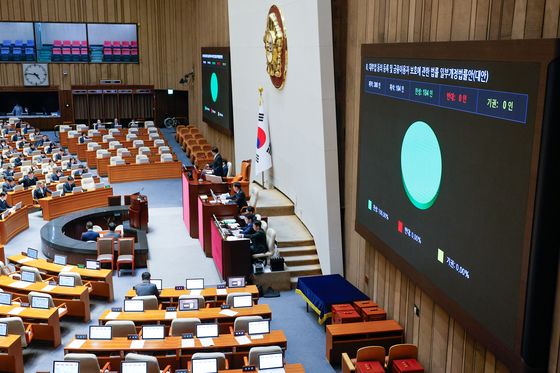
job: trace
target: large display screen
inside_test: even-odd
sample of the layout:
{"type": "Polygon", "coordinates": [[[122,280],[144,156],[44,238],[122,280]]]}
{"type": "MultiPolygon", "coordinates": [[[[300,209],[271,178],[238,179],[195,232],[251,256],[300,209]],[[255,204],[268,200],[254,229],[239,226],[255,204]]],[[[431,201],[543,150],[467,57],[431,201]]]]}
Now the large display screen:
{"type": "Polygon", "coordinates": [[[509,351],[519,350],[523,331],[528,265],[534,213],[536,176],[542,116],[536,110],[544,98],[542,64],[527,57],[523,62],[504,59],[500,48],[473,48],[468,55],[469,44],[463,44],[463,50],[450,45],[406,45],[407,50],[387,46],[363,47],[362,60],[356,229],[422,285],[455,316],[477,327],[509,351]]]}
{"type": "Polygon", "coordinates": [[[202,102],[203,120],[228,133],[233,133],[233,124],[232,107],[231,88],[230,67],[229,48],[202,48],[201,52],[202,74],[202,102]]]}

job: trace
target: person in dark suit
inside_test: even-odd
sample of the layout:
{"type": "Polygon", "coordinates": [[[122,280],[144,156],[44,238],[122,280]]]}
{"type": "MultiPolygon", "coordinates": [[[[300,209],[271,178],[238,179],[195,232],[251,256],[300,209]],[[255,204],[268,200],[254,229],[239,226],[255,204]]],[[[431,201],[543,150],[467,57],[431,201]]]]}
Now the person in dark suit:
{"type": "Polygon", "coordinates": [[[251,234],[255,233],[253,226],[254,221],[256,220],[254,215],[252,214],[248,214],[244,216],[244,218],[246,222],[246,226],[241,230],[241,234],[245,235],[247,234],[251,234]]]}
{"type": "Polygon", "coordinates": [[[98,232],[93,231],[93,224],[90,220],[86,224],[86,232],[83,232],[81,238],[82,241],[96,241],[97,239],[100,235],[98,232]]]}
{"type": "Polygon", "coordinates": [[[64,155],[64,152],[61,148],[58,153],[53,156],[53,160],[56,161],[54,162],[62,160],[62,156],[64,155]]]}
{"type": "Polygon", "coordinates": [[[9,177],[13,177],[14,176],[14,172],[12,168],[13,167],[8,166],[6,170],[4,172],[4,176],[5,178],[9,177]]]}
{"type": "Polygon", "coordinates": [[[229,196],[226,198],[237,204],[238,208],[240,209],[243,207],[247,206],[247,202],[245,193],[244,192],[241,187],[241,185],[238,181],[233,184],[234,194],[235,195],[229,196]]]}
{"type": "Polygon", "coordinates": [[[38,201],[39,199],[47,197],[47,195],[52,193],[45,185],[42,181],[37,181],[36,187],[33,192],[33,197],[35,201],[38,201]]]}
{"type": "Polygon", "coordinates": [[[223,175],[224,177],[228,175],[229,168],[228,167],[228,163],[227,159],[223,158],[222,166],[223,170],[223,175]]]}
{"type": "Polygon", "coordinates": [[[6,193],[2,192],[0,194],[0,213],[3,212],[12,207],[12,206],[9,205],[6,199],[7,197],[6,193]]]}
{"type": "Polygon", "coordinates": [[[19,156],[16,156],[13,162],[14,163],[14,167],[17,167],[22,166],[22,162],[19,156]]]}
{"type": "Polygon", "coordinates": [[[156,285],[150,282],[151,276],[152,275],[148,272],[143,272],[142,275],[142,282],[138,284],[133,287],[136,292],[137,297],[138,296],[145,296],[154,295],[159,298],[159,290],[158,290],[156,285]]]}
{"type": "Polygon", "coordinates": [[[116,227],[116,225],[114,222],[110,222],[108,226],[109,228],[109,232],[104,234],[104,237],[117,239],[121,237],[120,233],[119,233],[115,231],[116,227]]]}
{"type": "Polygon", "coordinates": [[[13,191],[16,184],[14,179],[10,176],[11,177],[7,177],[6,180],[2,185],[2,191],[3,193],[7,193],[13,191]]]}
{"type": "Polygon", "coordinates": [[[67,180],[63,185],[63,192],[64,194],[68,193],[72,193],[74,187],[76,186],[74,182],[74,178],[70,176],[69,175],[67,180]]]}
{"type": "Polygon", "coordinates": [[[62,171],[60,169],[56,169],[56,171],[51,174],[51,181],[59,181],[60,177],[64,176],[63,175],[62,171]]]}
{"type": "Polygon", "coordinates": [[[246,234],[244,235],[240,234],[241,237],[248,238],[251,240],[250,249],[252,255],[257,254],[268,252],[268,248],[266,240],[266,233],[262,230],[262,226],[261,222],[257,220],[253,224],[253,228],[255,232],[252,234],[246,234]]]}
{"type": "Polygon", "coordinates": [[[213,162],[211,165],[207,165],[212,169],[212,174],[216,176],[226,176],[224,175],[223,164],[223,160],[218,148],[213,146],[212,150],[213,156],[214,157],[213,162]]]}
{"type": "Polygon", "coordinates": [[[88,138],[85,133],[82,132],[78,140],[79,144],[84,144],[88,139],[88,138]]]}
{"type": "Polygon", "coordinates": [[[36,176],[34,175],[33,171],[30,170],[23,178],[20,183],[27,189],[28,188],[36,184],[38,180],[36,176]]]}

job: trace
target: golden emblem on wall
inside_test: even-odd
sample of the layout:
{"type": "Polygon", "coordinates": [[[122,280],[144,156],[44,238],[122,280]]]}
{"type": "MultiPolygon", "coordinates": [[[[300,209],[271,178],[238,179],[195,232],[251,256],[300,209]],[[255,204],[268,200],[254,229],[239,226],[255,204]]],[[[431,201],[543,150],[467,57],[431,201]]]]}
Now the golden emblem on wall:
{"type": "Polygon", "coordinates": [[[283,18],[279,9],[276,5],[272,5],[270,8],[267,16],[265,33],[263,38],[267,65],[267,72],[270,77],[272,83],[277,89],[281,89],[285,82],[287,71],[287,40],[283,18]]]}

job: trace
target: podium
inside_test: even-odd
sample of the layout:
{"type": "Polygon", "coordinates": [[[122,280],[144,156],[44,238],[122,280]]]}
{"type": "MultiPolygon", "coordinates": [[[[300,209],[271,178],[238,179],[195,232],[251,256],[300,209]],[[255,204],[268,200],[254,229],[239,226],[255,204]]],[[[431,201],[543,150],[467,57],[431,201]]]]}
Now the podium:
{"type": "Polygon", "coordinates": [[[148,231],[148,201],[146,196],[140,194],[130,195],[130,201],[129,214],[130,226],[133,228],[148,231]]]}

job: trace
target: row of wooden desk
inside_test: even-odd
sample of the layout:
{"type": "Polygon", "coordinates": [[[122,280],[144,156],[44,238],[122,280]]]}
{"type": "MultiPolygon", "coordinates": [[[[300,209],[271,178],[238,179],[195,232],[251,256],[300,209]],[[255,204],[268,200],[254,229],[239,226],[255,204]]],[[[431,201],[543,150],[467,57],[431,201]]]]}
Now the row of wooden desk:
{"type": "Polygon", "coordinates": [[[5,219],[0,219],[0,244],[4,245],[5,244],[18,234],[29,227],[28,209],[27,207],[23,207],[12,213],[5,219]]]}
{"type": "MultiPolygon", "coordinates": [[[[228,294],[241,293],[251,293],[254,304],[258,304],[259,298],[259,293],[257,288],[254,284],[239,288],[228,288],[224,289],[208,288],[203,289],[200,294],[204,297],[206,302],[216,305],[220,305],[224,303],[228,294]]],[[[163,303],[175,305],[178,301],[179,296],[188,295],[192,293],[190,290],[178,290],[174,288],[164,288],[160,291],[159,298],[160,302],[163,303]]],[[[125,294],[125,298],[129,299],[137,295],[135,291],[136,290],[132,289],[125,294]]]]}
{"type": "Polygon", "coordinates": [[[113,195],[113,189],[108,186],[106,188],[83,192],[84,193],[69,194],[56,198],[49,196],[38,200],[42,210],[42,215],[44,220],[51,220],[68,213],[83,210],[99,207],[103,207],[108,206],[108,197],[113,195]]]}
{"type": "Polygon", "coordinates": [[[122,165],[111,165],[107,166],[108,172],[109,183],[124,182],[150,180],[155,180],[173,178],[179,178],[181,175],[181,170],[182,166],[181,162],[175,161],[169,162],[158,162],[142,164],[136,164],[134,163],[122,165]]]}

